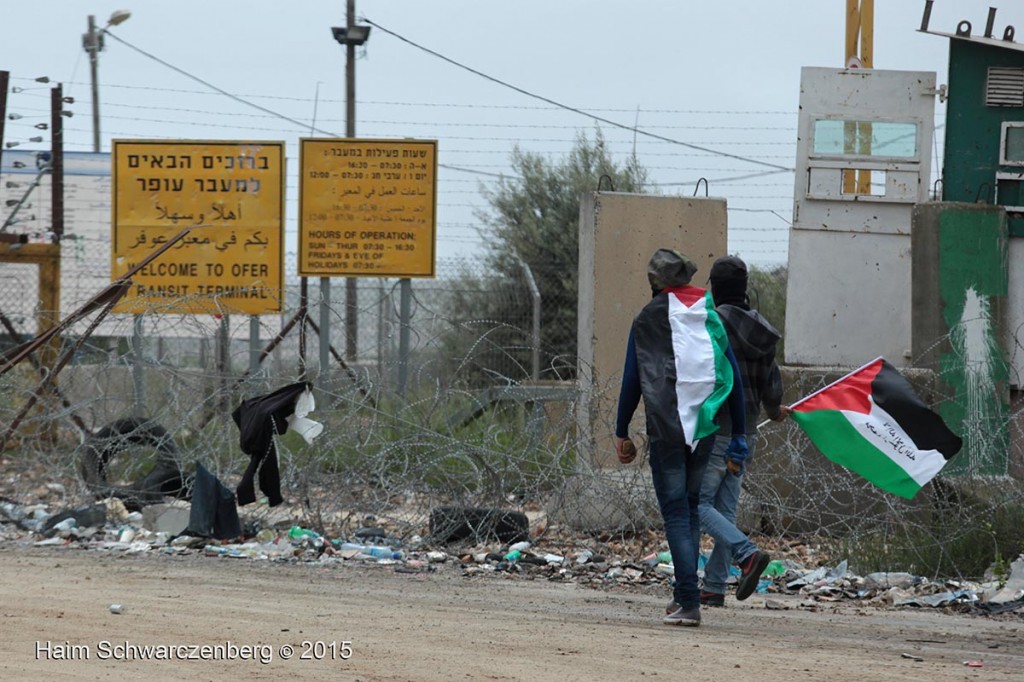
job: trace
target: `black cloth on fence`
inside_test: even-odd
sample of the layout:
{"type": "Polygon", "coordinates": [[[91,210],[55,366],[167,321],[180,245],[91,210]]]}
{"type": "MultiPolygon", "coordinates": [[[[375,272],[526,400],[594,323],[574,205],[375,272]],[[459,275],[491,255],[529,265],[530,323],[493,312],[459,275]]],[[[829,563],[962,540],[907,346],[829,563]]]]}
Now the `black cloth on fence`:
{"type": "Polygon", "coordinates": [[[255,502],[256,498],[253,479],[257,472],[261,491],[267,496],[269,506],[275,506],[284,502],[280,490],[280,477],[274,436],[286,433],[288,428],[288,417],[294,413],[296,401],[306,391],[311,389],[310,383],[300,382],[283,387],[267,395],[245,400],[231,414],[240,431],[240,446],[243,452],[250,455],[250,462],[236,490],[239,506],[255,502]]]}
{"type": "Polygon", "coordinates": [[[192,493],[192,500],[188,527],[184,534],[199,537],[210,537],[221,540],[236,538],[242,535],[242,531],[236,505],[234,493],[201,464],[197,461],[192,493]]]}

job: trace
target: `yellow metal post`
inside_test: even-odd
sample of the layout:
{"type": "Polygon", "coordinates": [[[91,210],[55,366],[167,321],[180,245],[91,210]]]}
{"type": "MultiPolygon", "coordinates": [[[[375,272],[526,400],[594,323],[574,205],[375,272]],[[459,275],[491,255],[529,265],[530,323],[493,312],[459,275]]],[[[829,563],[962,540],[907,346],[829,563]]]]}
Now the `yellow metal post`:
{"type": "MultiPolygon", "coordinates": [[[[858,60],[861,68],[873,68],[873,38],[874,0],[847,0],[845,53],[844,66],[848,66],[854,57],[858,60]]],[[[844,131],[845,142],[844,149],[846,153],[870,156],[871,152],[872,124],[868,122],[847,122],[844,131]]],[[[843,174],[843,193],[852,194],[871,194],[871,172],[867,170],[855,170],[843,174]]]]}
{"type": "MultiPolygon", "coordinates": [[[[36,265],[38,269],[38,289],[39,303],[36,334],[41,333],[57,324],[60,318],[60,268],[61,250],[59,244],[41,243],[12,245],[0,242],[0,263],[15,263],[36,265]]],[[[39,349],[39,360],[42,367],[53,368],[61,347],[59,334],[39,349]]],[[[56,422],[52,421],[45,426],[41,426],[34,434],[38,437],[46,437],[52,441],[56,435],[56,422]]],[[[56,394],[55,383],[43,398],[48,401],[56,394]]]]}

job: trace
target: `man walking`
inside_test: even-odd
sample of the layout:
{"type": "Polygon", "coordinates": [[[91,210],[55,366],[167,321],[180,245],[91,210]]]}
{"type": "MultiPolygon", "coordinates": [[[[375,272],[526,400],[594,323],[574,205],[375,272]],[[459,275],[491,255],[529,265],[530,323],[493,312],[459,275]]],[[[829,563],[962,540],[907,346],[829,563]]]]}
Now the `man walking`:
{"type": "Polygon", "coordinates": [[[701,476],[708,460],[718,426],[714,422],[714,416],[728,399],[733,437],[728,444],[729,453],[740,460],[746,456],[742,387],[736,361],[728,345],[726,333],[706,290],[688,285],[697,269],[692,261],[673,249],[658,249],[648,262],[648,275],[653,297],[633,321],[628,340],[617,414],[615,438],[617,457],[622,464],[633,462],[637,451],[629,437],[628,426],[642,395],[644,402],[652,479],[674,565],[675,583],[672,599],[662,622],[697,627],[701,621],[697,566],[700,534],[698,508],[701,476]]]}
{"type": "MultiPolygon", "coordinates": [[[[745,263],[738,257],[729,256],[716,259],[710,274],[711,289],[717,312],[727,330],[730,346],[736,356],[743,385],[747,435],[754,436],[762,404],[769,418],[781,422],[789,410],[781,405],[782,393],[781,375],[775,359],[776,347],[780,335],[768,321],[749,305],[747,293],[748,271],[745,263]]],[[[699,513],[702,530],[715,538],[714,548],[705,568],[700,600],[705,606],[723,606],[729,565],[733,557],[741,557],[737,562],[741,569],[741,579],[736,592],[736,600],[744,600],[752,594],[762,573],[770,561],[770,556],[760,550],[734,523],[746,461],[753,453],[756,437],[748,439],[748,456],[742,457],[729,451],[730,438],[720,435],[714,439],[714,446],[703,478],[700,492],[699,513]]],[[[730,413],[722,409],[717,418],[723,434],[733,428],[730,413]]]]}

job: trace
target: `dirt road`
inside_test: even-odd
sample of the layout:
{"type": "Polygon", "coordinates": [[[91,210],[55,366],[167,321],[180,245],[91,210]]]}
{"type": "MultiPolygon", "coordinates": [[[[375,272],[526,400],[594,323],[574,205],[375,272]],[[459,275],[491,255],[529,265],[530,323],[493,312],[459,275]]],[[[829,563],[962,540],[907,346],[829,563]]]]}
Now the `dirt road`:
{"type": "Polygon", "coordinates": [[[5,548],[0,555],[0,680],[205,680],[248,679],[401,680],[543,680],[734,679],[786,682],[799,681],[1024,680],[1024,620],[1019,613],[987,618],[943,613],[936,610],[886,610],[846,603],[801,609],[799,596],[781,597],[785,610],[768,609],[761,594],[739,604],[730,597],[726,608],[705,610],[701,628],[663,626],[658,619],[668,595],[602,591],[566,584],[489,576],[467,578],[451,563],[430,574],[397,573],[391,568],[348,563],[326,567],[195,556],[114,556],[95,551],[5,548]],[[115,602],[125,606],[122,615],[110,613],[115,602]],[[965,667],[964,661],[983,661],[983,668],[965,667]]]}

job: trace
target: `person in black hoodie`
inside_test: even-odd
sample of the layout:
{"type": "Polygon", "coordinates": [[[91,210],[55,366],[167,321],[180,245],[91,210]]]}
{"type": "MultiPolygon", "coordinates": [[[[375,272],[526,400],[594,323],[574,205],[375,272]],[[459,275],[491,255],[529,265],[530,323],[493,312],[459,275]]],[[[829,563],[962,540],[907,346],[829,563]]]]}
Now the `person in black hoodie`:
{"type": "MultiPolygon", "coordinates": [[[[727,256],[715,260],[710,273],[711,290],[717,311],[724,324],[739,367],[743,385],[748,452],[747,457],[739,457],[727,450],[730,439],[731,425],[729,410],[720,410],[717,419],[720,429],[702,483],[698,508],[702,530],[715,538],[714,548],[705,568],[700,600],[704,606],[723,606],[729,566],[734,556],[745,558],[739,565],[743,574],[754,573],[759,576],[770,561],[770,556],[759,549],[734,523],[746,461],[754,452],[758,419],[762,405],[770,419],[781,422],[790,410],[781,404],[783,390],[780,373],[775,357],[777,343],[782,336],[758,311],[751,308],[747,294],[748,273],[746,264],[739,257],[727,256]]],[[[744,581],[736,593],[737,600],[747,599],[756,587],[756,581],[744,581]]]]}

